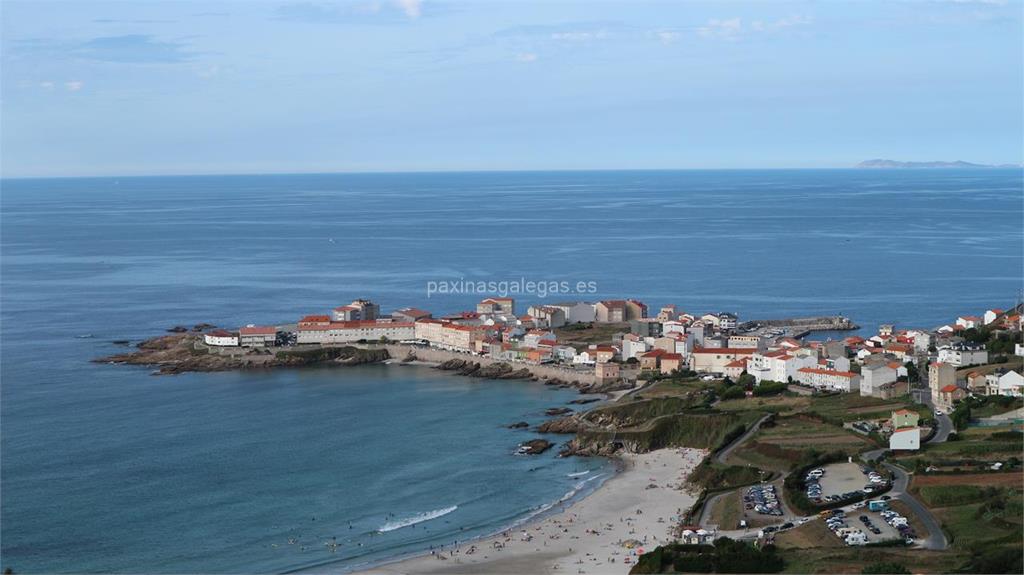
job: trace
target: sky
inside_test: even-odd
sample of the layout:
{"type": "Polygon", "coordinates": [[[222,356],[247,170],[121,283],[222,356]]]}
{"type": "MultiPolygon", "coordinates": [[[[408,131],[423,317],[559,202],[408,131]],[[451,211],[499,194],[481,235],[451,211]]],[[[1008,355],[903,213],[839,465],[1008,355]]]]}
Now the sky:
{"type": "Polygon", "coordinates": [[[1007,0],[677,2],[353,0],[345,3],[250,1],[19,2],[2,1],[0,173],[5,177],[178,174],[385,171],[845,167],[870,158],[1019,163],[1024,155],[1022,2],[1007,0]]]}

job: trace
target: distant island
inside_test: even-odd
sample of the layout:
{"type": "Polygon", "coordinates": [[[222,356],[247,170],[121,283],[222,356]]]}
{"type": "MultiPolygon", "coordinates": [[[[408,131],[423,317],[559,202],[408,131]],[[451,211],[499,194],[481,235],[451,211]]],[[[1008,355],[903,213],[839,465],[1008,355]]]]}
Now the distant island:
{"type": "Polygon", "coordinates": [[[946,161],[917,162],[911,161],[908,162],[885,159],[872,159],[858,163],[856,168],[1018,168],[1022,166],[1011,164],[992,165],[988,164],[979,164],[957,160],[952,162],[946,161]]]}

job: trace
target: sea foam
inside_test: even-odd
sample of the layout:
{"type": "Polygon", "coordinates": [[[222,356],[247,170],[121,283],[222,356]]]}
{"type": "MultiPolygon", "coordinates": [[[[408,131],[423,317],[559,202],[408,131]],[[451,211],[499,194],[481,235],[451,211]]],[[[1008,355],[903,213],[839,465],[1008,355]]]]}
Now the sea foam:
{"type": "Polygon", "coordinates": [[[443,516],[455,511],[458,507],[457,505],[418,514],[411,517],[386,523],[378,529],[379,534],[392,531],[435,519],[443,516]]]}

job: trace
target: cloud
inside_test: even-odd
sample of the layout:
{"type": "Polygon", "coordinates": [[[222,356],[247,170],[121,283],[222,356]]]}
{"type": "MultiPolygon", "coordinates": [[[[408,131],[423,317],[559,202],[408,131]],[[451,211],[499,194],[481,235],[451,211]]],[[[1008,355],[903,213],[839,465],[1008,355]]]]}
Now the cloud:
{"type": "Polygon", "coordinates": [[[515,56],[516,61],[526,63],[534,62],[538,59],[538,55],[535,53],[520,53],[515,56]]]}
{"type": "Polygon", "coordinates": [[[813,23],[813,18],[807,16],[795,15],[770,22],[764,22],[760,20],[756,20],[751,23],[751,29],[755,31],[766,31],[770,32],[792,27],[799,26],[809,25],[813,23]]]}
{"type": "Polygon", "coordinates": [[[743,26],[740,18],[726,19],[728,20],[716,19],[710,19],[705,26],[698,28],[697,33],[703,37],[713,37],[731,39],[736,37],[742,32],[743,26]]]}
{"type": "Polygon", "coordinates": [[[577,31],[555,32],[550,35],[552,40],[574,42],[581,42],[606,39],[610,35],[604,30],[598,30],[594,31],[577,31]]]}
{"type": "Polygon", "coordinates": [[[421,14],[421,0],[398,0],[398,3],[407,17],[411,18],[418,18],[421,14]]]}
{"type": "Polygon", "coordinates": [[[73,81],[67,81],[64,85],[67,91],[76,92],[80,90],[84,87],[84,82],[75,80],[73,81]]]}
{"type": "Polygon", "coordinates": [[[784,29],[809,25],[813,23],[813,17],[799,15],[794,15],[771,21],[755,20],[746,26],[739,17],[728,19],[710,19],[705,26],[699,27],[697,31],[698,35],[708,38],[716,38],[730,40],[734,40],[746,33],[771,33],[780,31],[784,29]]]}
{"type": "Polygon", "coordinates": [[[54,82],[50,81],[44,81],[39,83],[40,88],[44,89],[45,90],[52,90],[55,86],[54,82]]]}
{"type": "Polygon", "coordinates": [[[418,19],[423,13],[423,0],[365,0],[338,4],[325,4],[310,2],[297,2],[281,5],[275,11],[277,19],[311,23],[395,23],[418,19]]]}
{"type": "Polygon", "coordinates": [[[668,45],[673,43],[679,40],[681,36],[681,33],[674,31],[663,30],[655,32],[655,34],[660,41],[664,44],[668,45]]]}
{"type": "Polygon", "coordinates": [[[36,39],[19,42],[13,48],[14,52],[20,55],[33,55],[54,58],[64,58],[116,63],[143,64],[157,64],[185,62],[193,58],[196,54],[185,51],[187,45],[180,42],[159,40],[150,35],[133,34],[129,35],[99,37],[83,41],[71,41],[44,39],[36,39]]]}

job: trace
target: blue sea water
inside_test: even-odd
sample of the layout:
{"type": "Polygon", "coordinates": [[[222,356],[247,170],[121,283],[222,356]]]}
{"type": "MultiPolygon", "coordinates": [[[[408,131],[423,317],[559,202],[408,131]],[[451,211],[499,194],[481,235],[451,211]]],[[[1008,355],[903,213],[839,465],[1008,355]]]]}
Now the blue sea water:
{"type": "Polygon", "coordinates": [[[540,422],[545,408],[565,404],[574,394],[528,382],[486,382],[450,376],[423,367],[381,366],[151,377],[148,369],[88,363],[91,358],[121,350],[111,340],[148,338],[175,324],[281,323],[367,296],[389,310],[411,305],[443,312],[471,308],[478,294],[428,294],[428,283],[524,280],[595,285],[593,293],[518,296],[520,309],[533,302],[637,296],[655,307],[672,302],[689,311],[732,310],[745,318],[843,313],[870,330],[881,323],[934,326],[964,314],[1013,304],[1024,276],[1024,190],[1020,170],[779,170],[767,171],[593,172],[240,176],[3,180],[0,195],[0,308],[1,563],[19,572],[279,572],[318,566],[340,570],[497,530],[610,473],[605,461],[514,456],[516,443],[535,434],[503,427],[517,420],[540,422]]]}

